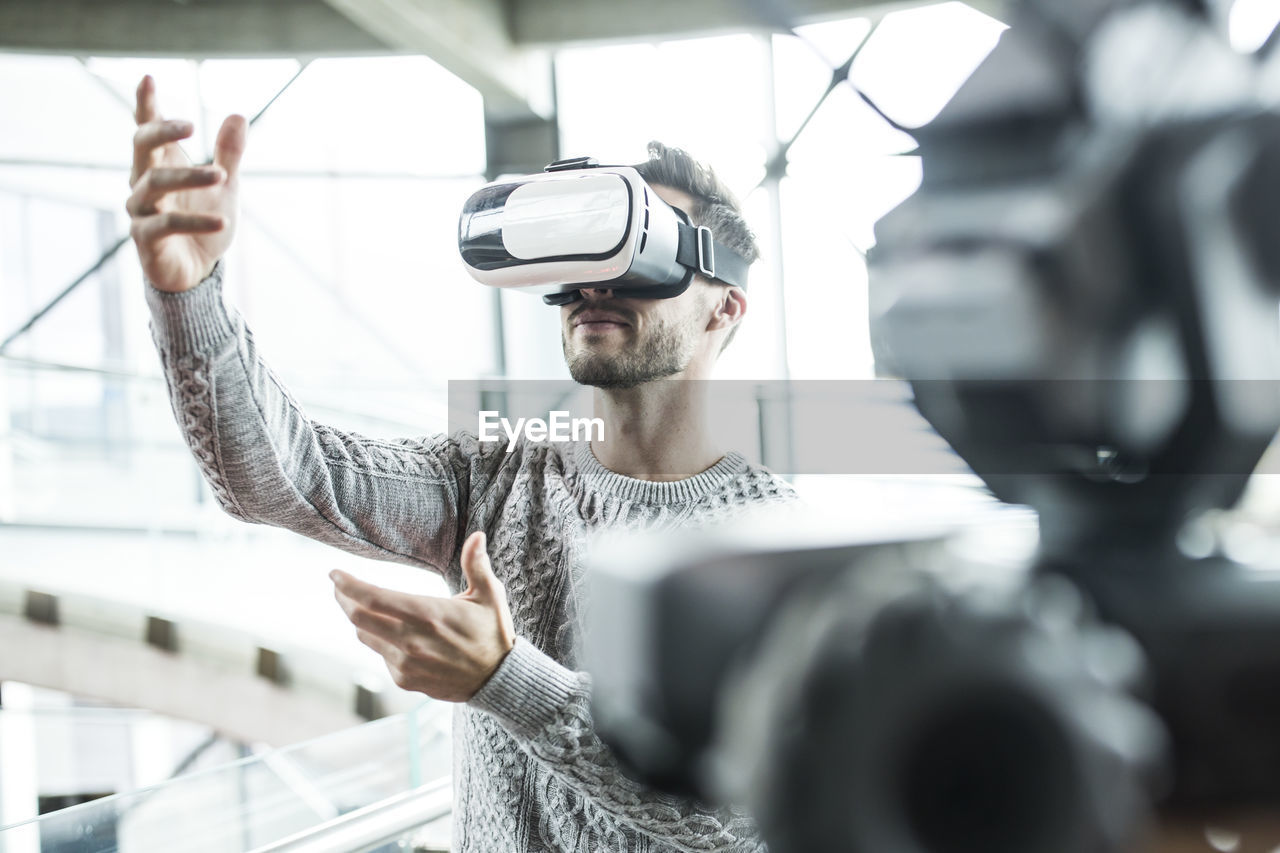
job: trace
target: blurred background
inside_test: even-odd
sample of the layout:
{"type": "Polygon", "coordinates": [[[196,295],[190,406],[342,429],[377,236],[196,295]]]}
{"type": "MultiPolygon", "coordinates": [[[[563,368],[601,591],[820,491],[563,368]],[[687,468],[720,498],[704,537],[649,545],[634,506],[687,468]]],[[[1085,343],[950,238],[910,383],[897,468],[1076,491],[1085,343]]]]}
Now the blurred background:
{"type": "MultiPolygon", "coordinates": [[[[0,1],[0,828],[0,850],[81,849],[174,849],[252,849],[447,777],[448,711],[398,692],[334,604],[326,572],[339,566],[382,585],[442,594],[441,582],[417,570],[361,561],[290,534],[237,523],[218,510],[173,421],[153,346],[126,214],[134,90],[143,73],[156,77],[162,114],[196,123],[186,153],[204,162],[223,116],[236,111],[254,119],[244,162],[240,228],[227,263],[227,291],[275,369],[314,419],[376,437],[414,436],[445,429],[448,380],[564,378],[557,312],[527,294],[494,292],[470,281],[456,253],[456,221],[463,199],[487,180],[584,153],[604,163],[636,163],[654,138],[712,164],[740,197],[764,251],[750,278],[750,317],[720,363],[722,379],[872,379],[868,333],[865,262],[876,220],[913,191],[921,178],[913,141],[863,100],[850,80],[901,127],[925,124],[990,50],[1004,28],[998,4],[865,4],[852,0],[732,3],[665,0],[623,5],[564,0],[417,3],[406,0],[133,0],[128,2],[0,1]],[[236,835],[204,834],[202,847],[181,847],[165,833],[164,797],[235,816],[236,835]],[[175,777],[197,779],[154,796],[129,793],[175,777]],[[86,801],[100,802],[35,823],[22,822],[86,801]],[[387,761],[362,767],[372,749],[387,761]]],[[[904,516],[953,524],[999,520],[1012,553],[1034,546],[1036,521],[1028,512],[998,506],[960,464],[938,477],[796,476],[800,492],[857,528],[904,516]]],[[[1277,3],[1237,0],[1227,20],[1233,44],[1252,50],[1276,25],[1277,3]]],[[[1268,541],[1247,513],[1232,529],[1236,551],[1257,557],[1268,541]]],[[[445,822],[411,834],[423,849],[448,843],[445,822]]],[[[1249,496],[1258,516],[1277,504],[1264,485],[1249,496]]]]}

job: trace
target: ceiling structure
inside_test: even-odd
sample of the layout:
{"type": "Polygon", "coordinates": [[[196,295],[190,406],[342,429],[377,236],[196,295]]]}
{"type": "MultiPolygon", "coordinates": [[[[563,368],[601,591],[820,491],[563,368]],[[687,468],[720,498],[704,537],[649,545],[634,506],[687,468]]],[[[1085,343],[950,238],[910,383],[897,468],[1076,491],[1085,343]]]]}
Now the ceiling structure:
{"type": "Polygon", "coordinates": [[[487,112],[498,121],[548,117],[552,110],[548,49],[571,43],[669,37],[749,30],[784,30],[799,23],[894,7],[862,0],[645,0],[641,2],[603,2],[599,0],[106,0],[6,0],[0,4],[0,49],[81,55],[228,57],[360,55],[393,52],[421,53],[428,56],[476,88],[484,96],[487,112]]]}

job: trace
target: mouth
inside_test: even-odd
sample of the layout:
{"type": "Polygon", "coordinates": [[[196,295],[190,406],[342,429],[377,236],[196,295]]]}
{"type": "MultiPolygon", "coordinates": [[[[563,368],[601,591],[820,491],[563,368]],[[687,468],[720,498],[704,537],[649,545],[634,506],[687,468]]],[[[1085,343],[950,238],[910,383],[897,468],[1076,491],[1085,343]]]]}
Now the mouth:
{"type": "Polygon", "coordinates": [[[626,327],[626,324],[614,321],[587,321],[576,324],[576,328],[588,333],[604,333],[616,329],[622,329],[626,327]]]}
{"type": "Polygon", "coordinates": [[[617,329],[621,329],[631,325],[620,316],[605,311],[593,310],[585,310],[571,320],[573,327],[589,333],[602,333],[617,329]]]}

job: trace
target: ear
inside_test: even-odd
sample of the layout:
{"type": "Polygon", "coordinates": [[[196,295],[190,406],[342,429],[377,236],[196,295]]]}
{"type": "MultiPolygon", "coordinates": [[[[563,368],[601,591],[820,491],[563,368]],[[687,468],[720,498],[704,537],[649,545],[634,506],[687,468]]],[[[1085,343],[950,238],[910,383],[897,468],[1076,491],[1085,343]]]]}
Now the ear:
{"type": "Polygon", "coordinates": [[[742,288],[734,286],[722,286],[718,288],[721,292],[716,294],[717,300],[713,305],[713,310],[707,326],[708,331],[731,328],[739,322],[746,313],[748,303],[746,293],[742,288]]]}

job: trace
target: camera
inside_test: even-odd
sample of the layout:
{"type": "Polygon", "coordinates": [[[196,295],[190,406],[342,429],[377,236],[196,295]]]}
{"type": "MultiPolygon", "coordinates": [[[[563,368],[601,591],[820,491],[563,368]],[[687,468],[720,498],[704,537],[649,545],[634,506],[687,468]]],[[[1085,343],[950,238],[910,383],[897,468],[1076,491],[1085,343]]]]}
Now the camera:
{"type": "Polygon", "coordinates": [[[1026,0],[1012,8],[1011,28],[934,121],[914,130],[924,168],[920,190],[879,222],[869,263],[872,337],[878,372],[909,382],[915,406],[1001,501],[1032,506],[1040,521],[1036,554],[1013,568],[971,557],[949,534],[904,529],[862,539],[787,522],[776,537],[761,523],[656,542],[602,543],[590,566],[591,606],[586,648],[597,728],[634,775],[659,788],[749,809],[773,853],[1078,853],[1145,849],[1157,826],[1210,824],[1220,815],[1265,814],[1280,803],[1280,578],[1188,545],[1188,532],[1208,514],[1235,506],[1280,425],[1280,240],[1271,233],[1280,211],[1280,58],[1233,50],[1223,32],[1219,3],[1026,0]]]}

